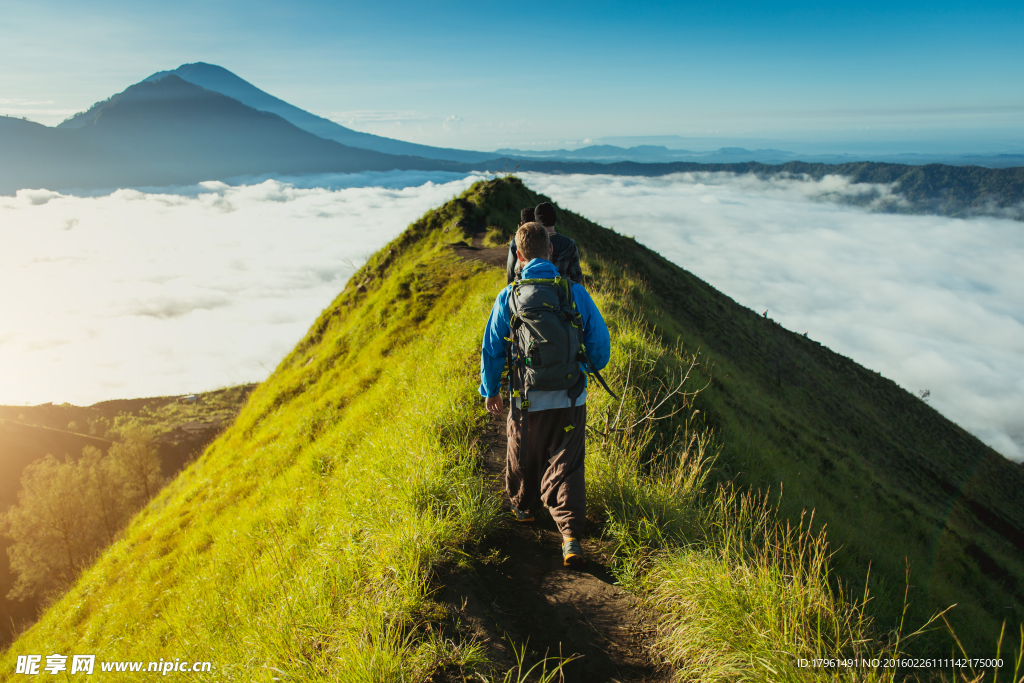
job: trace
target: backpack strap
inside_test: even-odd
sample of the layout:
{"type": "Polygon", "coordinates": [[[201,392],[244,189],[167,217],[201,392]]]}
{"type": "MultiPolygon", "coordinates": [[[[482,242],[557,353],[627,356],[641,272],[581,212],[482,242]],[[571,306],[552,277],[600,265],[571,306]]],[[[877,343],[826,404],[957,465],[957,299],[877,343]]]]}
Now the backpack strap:
{"type": "Polygon", "coordinates": [[[604,389],[616,400],[620,400],[618,396],[611,390],[597,369],[592,367],[590,360],[583,343],[581,343],[578,357],[581,358],[585,365],[589,374],[593,375],[604,389]]]}
{"type": "MultiPolygon", "coordinates": [[[[585,377],[581,375],[574,386],[567,391],[568,396],[570,399],[570,408],[573,409],[576,407],[576,402],[585,389],[586,384],[585,377]]],[[[565,428],[567,438],[570,431],[576,427],[575,423],[570,423],[570,425],[565,428]]]]}
{"type": "Polygon", "coordinates": [[[528,423],[529,401],[527,397],[525,389],[524,389],[519,412],[520,416],[519,449],[518,447],[519,456],[521,459],[525,457],[528,444],[528,423]]]}

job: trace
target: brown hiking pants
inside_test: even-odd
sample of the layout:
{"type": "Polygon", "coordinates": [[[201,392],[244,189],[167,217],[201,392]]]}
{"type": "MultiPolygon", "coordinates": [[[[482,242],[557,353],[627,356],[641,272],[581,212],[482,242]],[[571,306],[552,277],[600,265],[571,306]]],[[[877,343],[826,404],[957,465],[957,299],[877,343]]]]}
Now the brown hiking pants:
{"type": "Polygon", "coordinates": [[[512,418],[511,409],[507,422],[508,444],[507,448],[506,487],[512,505],[522,511],[537,511],[541,504],[547,507],[560,532],[565,536],[580,538],[584,529],[586,508],[585,471],[584,465],[585,447],[586,404],[572,408],[553,409],[527,413],[527,443],[520,453],[520,423],[512,418]],[[566,433],[565,427],[574,423],[576,427],[566,433]]]}

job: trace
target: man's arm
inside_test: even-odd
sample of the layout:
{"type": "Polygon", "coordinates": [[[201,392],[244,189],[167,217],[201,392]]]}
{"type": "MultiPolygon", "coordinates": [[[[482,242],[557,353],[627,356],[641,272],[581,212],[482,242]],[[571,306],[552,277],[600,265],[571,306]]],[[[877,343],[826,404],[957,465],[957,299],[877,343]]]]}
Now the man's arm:
{"type": "Polygon", "coordinates": [[[507,290],[502,290],[496,298],[484,332],[481,353],[481,382],[478,393],[487,398],[499,396],[501,375],[505,365],[506,349],[506,338],[510,336],[509,323],[507,315],[507,290]]]}

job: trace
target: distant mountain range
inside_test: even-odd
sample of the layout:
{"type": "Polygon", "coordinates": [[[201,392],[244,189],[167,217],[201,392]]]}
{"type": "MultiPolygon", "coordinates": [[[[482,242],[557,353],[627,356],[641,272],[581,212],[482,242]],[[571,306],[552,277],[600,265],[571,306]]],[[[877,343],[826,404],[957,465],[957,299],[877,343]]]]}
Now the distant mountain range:
{"type": "Polygon", "coordinates": [[[763,176],[785,173],[818,178],[831,174],[850,177],[854,182],[893,183],[904,201],[878,202],[868,195],[835,200],[871,204],[875,210],[953,215],[991,214],[1024,219],[1024,167],[994,168],[932,164],[924,166],[849,160],[841,155],[832,163],[797,161],[785,150],[724,147],[712,153],[675,150],[659,145],[632,146],[596,145],[581,149],[526,153],[520,150],[500,150],[496,155],[415,144],[354,131],[275,98],[220,67],[198,62],[153,75],[53,128],[11,117],[0,117],[0,195],[13,195],[18,189],[43,188],[68,192],[92,192],[123,187],[164,187],[255,176],[400,170],[448,171],[462,173],[519,171],[647,176],[684,172],[752,173],[763,176]]]}
{"type": "Polygon", "coordinates": [[[802,161],[808,163],[843,164],[860,161],[869,161],[907,165],[943,164],[963,166],[973,165],[991,168],[1004,168],[1024,166],[1024,154],[916,154],[910,153],[873,155],[859,154],[803,154],[772,148],[751,150],[741,147],[724,147],[711,151],[695,151],[684,149],[674,149],[661,145],[641,145],[629,147],[601,144],[571,150],[565,149],[532,151],[509,148],[497,149],[497,154],[522,158],[567,161],[589,161],[610,162],[631,161],[649,163],[689,162],[700,163],[733,163],[754,162],[768,164],[781,164],[793,161],[802,161]]]}
{"type": "Polygon", "coordinates": [[[659,145],[640,145],[627,148],[608,144],[599,144],[571,150],[565,149],[532,151],[509,148],[497,149],[498,154],[534,159],[616,161],[661,162],[684,161],[713,161],[717,163],[760,161],[765,158],[788,161],[796,159],[797,155],[782,150],[772,149],[750,150],[738,147],[723,147],[713,152],[700,152],[684,149],[673,149],[659,145]]]}

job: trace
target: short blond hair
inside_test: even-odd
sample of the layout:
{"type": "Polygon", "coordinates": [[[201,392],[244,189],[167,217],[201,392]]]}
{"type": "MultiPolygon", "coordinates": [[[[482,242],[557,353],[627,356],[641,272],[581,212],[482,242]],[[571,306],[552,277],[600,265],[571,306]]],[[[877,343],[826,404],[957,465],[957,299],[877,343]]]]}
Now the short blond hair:
{"type": "Polygon", "coordinates": [[[524,259],[528,261],[535,258],[542,258],[546,259],[550,256],[549,249],[550,242],[547,229],[538,222],[530,222],[519,227],[515,237],[517,252],[522,255],[524,259]]]}

